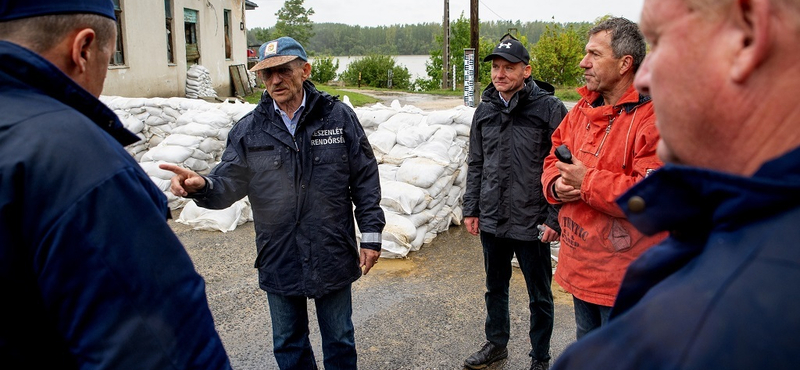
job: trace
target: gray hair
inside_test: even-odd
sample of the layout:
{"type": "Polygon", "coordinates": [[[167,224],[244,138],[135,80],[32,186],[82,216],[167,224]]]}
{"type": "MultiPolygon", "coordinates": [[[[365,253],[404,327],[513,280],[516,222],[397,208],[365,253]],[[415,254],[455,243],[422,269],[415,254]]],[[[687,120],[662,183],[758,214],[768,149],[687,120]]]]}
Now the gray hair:
{"type": "Polygon", "coordinates": [[[92,14],[63,14],[61,15],[48,15],[18,19],[0,23],[0,40],[14,42],[40,54],[55,47],[59,42],[73,30],[81,28],[90,28],[95,31],[97,44],[103,47],[116,37],[116,23],[111,19],[103,16],[92,14]]]}
{"type": "Polygon", "coordinates": [[[621,58],[626,55],[632,56],[633,60],[633,71],[636,72],[644,60],[646,53],[646,43],[644,37],[637,24],[625,18],[618,17],[608,19],[595,26],[589,31],[589,35],[591,36],[603,31],[608,31],[611,36],[611,47],[615,58],[621,58]]]}

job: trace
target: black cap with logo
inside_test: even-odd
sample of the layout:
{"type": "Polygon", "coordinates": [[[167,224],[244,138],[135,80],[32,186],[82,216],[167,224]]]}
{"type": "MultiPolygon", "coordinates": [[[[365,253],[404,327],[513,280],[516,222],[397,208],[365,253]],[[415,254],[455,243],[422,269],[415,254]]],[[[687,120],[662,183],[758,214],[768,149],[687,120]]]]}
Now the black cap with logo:
{"type": "Polygon", "coordinates": [[[490,61],[496,57],[500,57],[510,62],[514,63],[523,62],[527,65],[529,62],[530,58],[528,50],[523,46],[521,42],[513,38],[504,38],[494,49],[492,53],[484,58],[484,62],[490,61]]]}

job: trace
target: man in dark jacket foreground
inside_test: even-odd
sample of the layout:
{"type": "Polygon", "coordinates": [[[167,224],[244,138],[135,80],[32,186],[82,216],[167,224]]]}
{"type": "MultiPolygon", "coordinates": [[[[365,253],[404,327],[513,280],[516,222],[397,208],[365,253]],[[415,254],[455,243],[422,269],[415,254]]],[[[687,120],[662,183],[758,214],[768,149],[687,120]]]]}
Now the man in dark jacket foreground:
{"type": "Polygon", "coordinates": [[[191,260],[165,220],[169,213],[166,198],[122,146],[139,140],[122,126],[115,114],[98,100],[116,39],[115,10],[110,0],[67,1],[63,0],[13,0],[0,4],[0,192],[0,283],[3,287],[3,302],[0,306],[0,359],[6,369],[230,369],[228,359],[214,325],[206,299],[204,280],[195,272],[191,260]]]}
{"type": "Polygon", "coordinates": [[[485,295],[487,317],[485,325],[486,341],[481,349],[465,360],[465,367],[479,369],[506,357],[510,332],[509,301],[509,281],[512,274],[512,258],[515,253],[527,285],[530,313],[531,369],[548,369],[550,357],[549,350],[553,325],[552,270],[549,243],[558,239],[560,229],[557,222],[557,209],[546,201],[543,195],[541,181],[544,159],[551,150],[551,135],[567,113],[565,106],[548,91],[543,90],[530,76],[529,53],[519,41],[509,37],[500,42],[484,61],[492,61],[491,83],[484,91],[481,104],[476,108],[471,129],[467,184],[464,200],[465,226],[472,235],[480,235],[483,247],[487,291],[485,295]]]}
{"type": "Polygon", "coordinates": [[[617,200],[635,226],[647,234],[670,230],[669,239],[645,252],[629,266],[607,324],[569,347],[554,366],[561,369],[797,369],[800,365],[797,336],[800,331],[800,180],[800,47],[800,2],[775,0],[645,0],[640,25],[652,48],[634,79],[637,90],[652,96],[661,138],[657,152],[666,164],[617,200]]]}
{"type": "Polygon", "coordinates": [[[255,266],[258,270],[260,287],[267,292],[272,323],[275,358],[281,369],[313,369],[316,364],[308,336],[307,298],[314,298],[322,338],[325,369],[357,369],[357,363],[352,320],[351,283],[370,270],[380,256],[382,231],[385,223],[380,204],[381,198],[378,167],[368,140],[353,110],[329,95],[319,92],[307,79],[312,71],[303,47],[292,38],[282,37],[262,45],[259,51],[260,62],[250,70],[257,71],[266,85],[266,91],[256,109],[237,123],[230,132],[221,163],[206,177],[173,165],[161,165],[177,174],[172,180],[172,190],[176,195],[193,197],[199,206],[215,209],[225,208],[247,195],[254,210],[257,251],[255,266]],[[352,205],[361,233],[360,253],[357,244],[352,205]]]}

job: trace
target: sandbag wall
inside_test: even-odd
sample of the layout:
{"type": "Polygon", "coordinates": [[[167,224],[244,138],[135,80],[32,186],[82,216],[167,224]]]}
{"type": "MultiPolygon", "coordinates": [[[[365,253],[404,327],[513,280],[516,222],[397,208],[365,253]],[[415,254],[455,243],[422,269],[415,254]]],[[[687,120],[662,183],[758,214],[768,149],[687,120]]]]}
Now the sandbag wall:
{"type": "Polygon", "coordinates": [[[369,108],[356,108],[356,114],[368,134],[379,165],[382,194],[381,205],[385,212],[387,224],[384,230],[382,257],[393,258],[406,256],[409,252],[418,250],[423,244],[431,242],[438,233],[448,229],[451,224],[460,224],[462,219],[462,199],[464,192],[467,168],[466,161],[468,153],[469,131],[474,109],[463,106],[449,110],[425,112],[413,106],[402,107],[395,100],[390,107],[377,104],[369,108]]]}
{"type": "MultiPolygon", "coordinates": [[[[462,220],[461,204],[465,185],[468,136],[474,108],[460,107],[448,110],[426,112],[412,106],[402,106],[396,101],[389,106],[378,104],[365,108],[354,109],[368,135],[379,164],[382,192],[381,205],[385,212],[387,224],[384,231],[382,258],[404,257],[409,253],[432,241],[436,235],[462,220]]],[[[205,175],[219,162],[231,126],[254,108],[254,104],[240,103],[211,103],[200,100],[181,98],[128,98],[103,96],[101,100],[117,113],[125,126],[143,140],[126,148],[160,189],[165,193],[172,209],[185,207],[176,221],[188,224],[198,229],[228,231],[253,218],[246,198],[226,210],[215,211],[198,209],[191,201],[173,196],[169,190],[169,183],[172,173],[158,168],[159,163],[175,163],[205,175]]]]}

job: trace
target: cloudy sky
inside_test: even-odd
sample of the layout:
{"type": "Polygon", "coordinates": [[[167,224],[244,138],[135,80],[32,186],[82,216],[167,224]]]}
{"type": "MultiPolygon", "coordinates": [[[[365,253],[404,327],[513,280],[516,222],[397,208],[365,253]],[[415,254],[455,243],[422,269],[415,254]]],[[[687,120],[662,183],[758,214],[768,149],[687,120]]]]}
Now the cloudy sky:
{"type": "MultiPolygon", "coordinates": [[[[502,0],[479,0],[479,16],[482,21],[534,21],[538,20],[564,22],[592,21],[606,14],[625,17],[638,23],[643,0],[518,0],[514,1],[502,0]]],[[[397,24],[440,23],[443,16],[444,0],[304,0],[305,9],[313,8],[315,13],[310,19],[317,23],[342,23],[351,25],[372,26],[397,24]]],[[[260,6],[255,10],[247,11],[247,28],[274,26],[276,21],[275,13],[283,6],[284,0],[251,0],[260,6]]],[[[467,19],[470,15],[470,0],[450,0],[450,20],[459,18],[462,11],[467,19]]]]}

